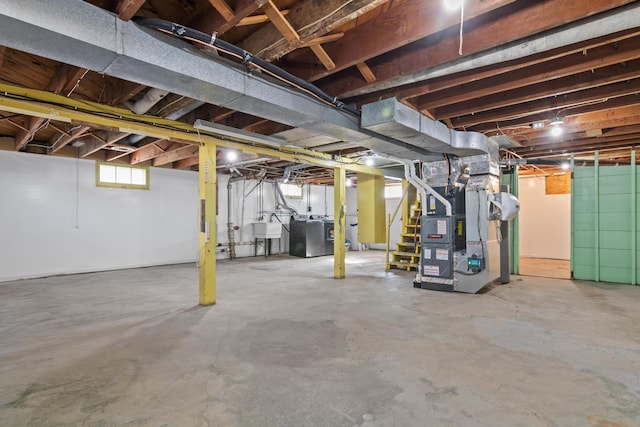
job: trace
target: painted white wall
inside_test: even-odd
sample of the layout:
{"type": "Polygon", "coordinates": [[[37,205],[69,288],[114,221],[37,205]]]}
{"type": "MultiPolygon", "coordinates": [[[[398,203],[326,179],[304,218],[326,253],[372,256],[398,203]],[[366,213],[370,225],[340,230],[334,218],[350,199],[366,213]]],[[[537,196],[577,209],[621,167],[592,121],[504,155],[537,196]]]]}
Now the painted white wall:
{"type": "Polygon", "coordinates": [[[519,177],[519,198],[521,206],[519,216],[520,256],[529,257],[570,260],[570,242],[571,198],[570,194],[552,195],[545,195],[545,177],[519,177]]]}
{"type": "MultiPolygon", "coordinates": [[[[0,151],[0,281],[56,275],[196,261],[198,251],[198,226],[199,222],[198,175],[194,172],[157,168],[150,168],[150,190],[99,188],[95,186],[95,161],[0,151]]],[[[274,183],[243,179],[231,183],[231,223],[240,228],[234,232],[237,257],[254,256],[253,222],[281,221],[288,226],[290,213],[278,208],[274,183]]],[[[304,185],[302,199],[287,199],[289,205],[301,214],[334,218],[334,192],[331,186],[304,185]]],[[[216,225],[217,259],[228,259],[228,175],[218,175],[218,213],[216,225]]],[[[348,223],[357,221],[355,214],[357,202],[355,189],[349,188],[347,210],[354,213],[346,219],[348,223]]],[[[272,241],[272,253],[288,253],[289,234],[284,230],[278,249],[278,240],[272,241]]],[[[257,255],[264,255],[263,241],[258,240],[257,255]]],[[[349,225],[347,239],[357,239],[357,229],[352,233],[349,225]]]]}
{"type": "Polygon", "coordinates": [[[150,169],[150,190],[99,188],[95,186],[95,165],[94,161],[0,151],[0,281],[60,274],[85,272],[195,261],[197,254],[198,210],[197,173],[156,168],[150,169]]]}

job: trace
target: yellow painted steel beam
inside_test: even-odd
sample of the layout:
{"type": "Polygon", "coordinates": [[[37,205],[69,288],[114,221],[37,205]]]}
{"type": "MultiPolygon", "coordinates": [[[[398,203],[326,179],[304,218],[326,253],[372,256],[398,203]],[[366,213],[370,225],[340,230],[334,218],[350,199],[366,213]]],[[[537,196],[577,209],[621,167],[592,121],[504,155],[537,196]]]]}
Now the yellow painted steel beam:
{"type": "Polygon", "coordinates": [[[199,187],[200,209],[200,223],[198,261],[199,273],[199,305],[214,305],[216,301],[216,200],[216,145],[206,141],[199,149],[199,187]]]}
{"type": "Polygon", "coordinates": [[[200,131],[186,123],[148,115],[136,115],[128,110],[87,101],[75,100],[48,92],[0,83],[0,110],[59,121],[87,124],[106,129],[170,140],[187,144],[201,145],[207,142],[223,147],[250,153],[275,157],[283,160],[332,168],[343,165],[348,171],[384,176],[382,170],[364,166],[351,159],[289,146],[274,148],[239,139],[221,139],[212,132],[200,131]]]}
{"type": "Polygon", "coordinates": [[[334,278],[340,279],[345,278],[346,274],[345,259],[346,219],[346,167],[342,165],[334,168],[334,278]]]}

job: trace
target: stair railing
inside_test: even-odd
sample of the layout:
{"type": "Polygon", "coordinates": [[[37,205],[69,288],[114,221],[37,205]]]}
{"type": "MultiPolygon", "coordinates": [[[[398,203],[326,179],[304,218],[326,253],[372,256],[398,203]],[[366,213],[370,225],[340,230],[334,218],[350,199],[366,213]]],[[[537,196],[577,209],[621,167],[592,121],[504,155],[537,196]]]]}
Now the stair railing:
{"type": "Polygon", "coordinates": [[[392,222],[394,221],[401,206],[408,193],[410,186],[407,185],[403,192],[402,196],[397,205],[392,215],[390,214],[387,215],[387,219],[386,242],[386,270],[390,269],[389,259],[390,249],[390,230],[392,222]]]}

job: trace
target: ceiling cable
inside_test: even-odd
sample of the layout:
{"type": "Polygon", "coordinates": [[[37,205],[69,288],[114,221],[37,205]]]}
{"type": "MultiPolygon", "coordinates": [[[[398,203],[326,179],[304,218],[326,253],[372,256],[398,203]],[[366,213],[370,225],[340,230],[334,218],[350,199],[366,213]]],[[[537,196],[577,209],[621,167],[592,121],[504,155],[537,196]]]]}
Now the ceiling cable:
{"type": "Polygon", "coordinates": [[[459,56],[463,56],[463,33],[464,13],[464,1],[461,1],[461,12],[460,23],[459,44],[459,56]]]}

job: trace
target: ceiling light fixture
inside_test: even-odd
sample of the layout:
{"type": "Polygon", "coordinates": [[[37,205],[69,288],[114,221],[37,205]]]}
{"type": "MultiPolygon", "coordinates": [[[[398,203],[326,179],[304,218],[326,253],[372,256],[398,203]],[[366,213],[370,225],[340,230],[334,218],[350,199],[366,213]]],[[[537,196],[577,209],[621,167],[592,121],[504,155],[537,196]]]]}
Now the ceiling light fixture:
{"type": "Polygon", "coordinates": [[[561,127],[558,125],[554,125],[556,126],[553,126],[550,132],[551,135],[555,137],[562,135],[563,131],[561,127]]]}
{"type": "Polygon", "coordinates": [[[226,152],[226,159],[231,162],[233,162],[237,160],[238,159],[238,155],[236,151],[230,150],[226,152]]]}
{"type": "Polygon", "coordinates": [[[367,157],[365,161],[366,166],[368,166],[370,167],[374,165],[374,159],[371,157],[367,157]]]}
{"type": "Polygon", "coordinates": [[[564,170],[568,170],[570,168],[570,164],[568,162],[564,162],[561,164],[561,168],[564,170]]]}
{"type": "Polygon", "coordinates": [[[560,125],[563,124],[563,118],[556,115],[551,121],[550,124],[552,126],[560,125]]]}
{"type": "Polygon", "coordinates": [[[113,151],[129,153],[133,152],[137,148],[130,146],[128,146],[120,144],[113,144],[113,145],[106,147],[109,149],[113,151]]]}
{"type": "Polygon", "coordinates": [[[447,9],[451,11],[454,11],[459,9],[462,5],[463,0],[444,0],[444,4],[447,9]]]}
{"type": "Polygon", "coordinates": [[[194,128],[200,130],[212,133],[216,136],[225,136],[237,139],[243,141],[251,142],[278,148],[286,144],[286,141],[281,139],[246,131],[239,129],[199,119],[194,122],[194,128]]]}
{"type": "Polygon", "coordinates": [[[353,185],[352,178],[347,178],[346,181],[346,187],[352,187],[353,185]]]}

